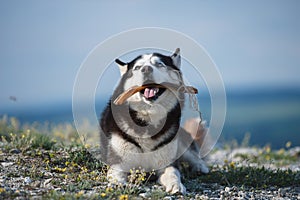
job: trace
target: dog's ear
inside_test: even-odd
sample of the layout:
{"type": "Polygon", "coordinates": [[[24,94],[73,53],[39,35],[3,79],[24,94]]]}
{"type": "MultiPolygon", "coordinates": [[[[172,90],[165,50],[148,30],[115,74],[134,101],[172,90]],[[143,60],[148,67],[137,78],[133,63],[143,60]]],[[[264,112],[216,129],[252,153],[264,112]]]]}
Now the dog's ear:
{"type": "Polygon", "coordinates": [[[172,60],[174,65],[179,69],[180,69],[181,63],[180,48],[177,48],[171,57],[172,60]]]}
{"type": "Polygon", "coordinates": [[[128,67],[127,63],[125,63],[122,61],[118,59],[117,59],[114,61],[118,64],[121,76],[122,76],[127,72],[128,68],[128,67]]]}

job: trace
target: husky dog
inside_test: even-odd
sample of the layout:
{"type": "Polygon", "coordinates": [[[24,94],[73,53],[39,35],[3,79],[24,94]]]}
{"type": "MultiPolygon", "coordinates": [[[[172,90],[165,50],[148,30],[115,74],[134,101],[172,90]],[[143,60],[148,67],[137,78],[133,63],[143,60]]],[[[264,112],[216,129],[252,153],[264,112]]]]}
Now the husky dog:
{"type": "Polygon", "coordinates": [[[184,194],[187,191],[181,182],[179,167],[179,162],[187,162],[194,172],[208,173],[208,169],[200,156],[199,148],[189,133],[180,127],[180,120],[185,98],[180,88],[184,87],[182,75],[180,69],[181,62],[180,51],[181,50],[177,49],[172,55],[168,56],[157,53],[147,54],[139,56],[130,62],[126,63],[116,59],[116,63],[120,66],[121,79],[101,117],[100,124],[101,156],[104,162],[110,165],[108,172],[108,180],[112,182],[116,181],[121,183],[125,183],[130,169],[141,167],[148,171],[155,170],[158,182],[164,186],[166,191],[172,193],[180,193],[184,194]],[[134,86],[146,86],[141,90],[133,94],[121,105],[115,105],[114,100],[125,91],[134,86]],[[175,89],[168,86],[170,84],[176,86],[175,89]]]}

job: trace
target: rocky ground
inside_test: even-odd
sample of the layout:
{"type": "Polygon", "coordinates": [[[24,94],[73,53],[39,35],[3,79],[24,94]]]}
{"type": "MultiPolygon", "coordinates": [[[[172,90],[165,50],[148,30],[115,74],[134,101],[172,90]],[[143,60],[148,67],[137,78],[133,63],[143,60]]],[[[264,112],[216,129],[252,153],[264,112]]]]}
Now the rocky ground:
{"type": "MultiPolygon", "coordinates": [[[[162,187],[151,182],[147,182],[142,169],[137,169],[132,174],[135,178],[131,180],[129,185],[123,186],[110,186],[106,181],[105,175],[107,167],[90,155],[88,151],[83,147],[74,145],[67,148],[58,147],[36,148],[31,148],[23,144],[16,145],[6,141],[2,141],[0,145],[0,199],[39,199],[43,198],[56,199],[173,199],[300,199],[300,148],[298,147],[273,151],[267,147],[263,148],[241,148],[230,150],[216,150],[206,159],[212,171],[207,175],[191,176],[186,172],[183,172],[183,181],[188,191],[187,195],[170,195],[165,193],[162,187]]],[[[26,136],[22,136],[24,140],[26,136]]]]}
{"type": "Polygon", "coordinates": [[[41,131],[33,125],[20,128],[18,121],[14,118],[1,118],[0,123],[0,199],[118,199],[122,200],[131,199],[300,199],[300,147],[291,147],[291,143],[287,143],[285,147],[279,150],[274,150],[267,146],[260,148],[251,148],[246,145],[229,145],[225,148],[213,150],[206,159],[211,171],[206,175],[191,175],[186,167],[182,167],[182,180],[187,189],[187,195],[172,195],[165,193],[163,188],[154,182],[150,182],[146,173],[141,169],[133,169],[129,176],[129,183],[125,185],[108,185],[106,178],[107,166],[95,158],[89,152],[93,150],[88,146],[83,146],[75,129],[70,124],[54,126],[50,131],[41,131]]]}

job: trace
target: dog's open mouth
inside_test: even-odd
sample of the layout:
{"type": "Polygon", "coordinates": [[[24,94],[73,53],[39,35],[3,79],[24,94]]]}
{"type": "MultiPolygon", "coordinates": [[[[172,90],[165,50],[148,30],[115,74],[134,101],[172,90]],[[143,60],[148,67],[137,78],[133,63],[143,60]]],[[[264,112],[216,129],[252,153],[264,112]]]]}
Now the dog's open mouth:
{"type": "Polygon", "coordinates": [[[155,101],[159,96],[163,94],[166,89],[167,88],[159,87],[146,87],[146,88],[140,91],[140,92],[146,100],[151,101],[155,101]]]}
{"type": "Polygon", "coordinates": [[[185,93],[196,94],[198,93],[197,89],[191,86],[186,86],[184,85],[180,86],[170,83],[165,83],[161,84],[148,84],[140,86],[134,86],[128,89],[122,93],[114,100],[114,104],[117,105],[122,105],[127,99],[133,95],[138,92],[140,92],[146,100],[153,101],[155,100],[167,90],[165,89],[175,90],[178,92],[185,93]]]}

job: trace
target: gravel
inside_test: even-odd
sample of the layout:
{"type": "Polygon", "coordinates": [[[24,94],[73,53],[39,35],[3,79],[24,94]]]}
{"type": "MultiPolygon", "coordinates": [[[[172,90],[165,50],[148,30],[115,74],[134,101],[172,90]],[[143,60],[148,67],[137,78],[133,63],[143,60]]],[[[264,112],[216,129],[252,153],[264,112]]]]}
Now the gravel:
{"type": "MultiPolygon", "coordinates": [[[[7,153],[0,153],[0,199],[3,198],[12,199],[17,197],[18,199],[27,198],[39,199],[51,191],[58,191],[62,196],[65,192],[58,185],[58,181],[62,182],[65,181],[57,178],[62,176],[53,170],[49,172],[42,167],[35,166],[42,162],[41,158],[35,158],[27,155],[23,156],[18,150],[12,150],[7,153]],[[37,179],[29,177],[34,169],[35,173],[39,172],[43,175],[37,179]],[[21,161],[27,164],[21,165],[17,163],[21,161]]],[[[179,199],[233,199],[240,200],[238,199],[252,200],[256,199],[285,200],[289,199],[296,200],[300,200],[300,183],[297,183],[293,186],[280,188],[276,187],[270,187],[262,189],[250,188],[239,186],[225,186],[215,183],[200,183],[195,180],[189,180],[187,187],[187,196],[177,195],[170,195],[166,194],[162,199],[168,200],[179,199]],[[197,190],[189,190],[188,184],[197,184],[197,190]]],[[[255,156],[259,154],[260,149],[246,148],[241,148],[233,151],[225,150],[219,150],[214,152],[206,159],[210,166],[217,165],[223,166],[224,162],[224,159],[229,158],[231,161],[243,163],[237,155],[245,153],[250,154],[255,156]]],[[[145,188],[138,193],[136,199],[149,199],[153,191],[162,190],[164,189],[160,186],[156,184],[145,188]]],[[[87,198],[98,193],[102,189],[108,186],[104,183],[101,185],[93,186],[90,188],[83,191],[87,198]]],[[[284,166],[278,167],[284,169],[290,169],[294,171],[299,171],[300,161],[298,158],[298,161],[284,166]]],[[[299,147],[288,150],[290,154],[299,155],[300,149],[299,147]]],[[[269,165],[267,166],[271,169],[277,169],[276,165],[269,165]]],[[[249,162],[246,163],[249,167],[249,162]]],[[[65,184],[69,184],[67,181],[65,184]]]]}

